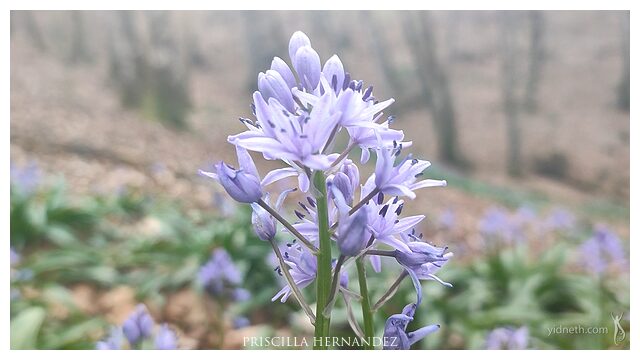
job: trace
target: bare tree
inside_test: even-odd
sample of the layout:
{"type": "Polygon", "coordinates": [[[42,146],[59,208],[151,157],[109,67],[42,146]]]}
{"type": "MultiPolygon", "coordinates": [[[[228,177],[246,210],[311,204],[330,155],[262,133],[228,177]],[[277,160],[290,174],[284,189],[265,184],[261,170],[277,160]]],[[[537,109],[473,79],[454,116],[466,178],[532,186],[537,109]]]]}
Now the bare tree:
{"type": "Polygon", "coordinates": [[[625,11],[622,16],[621,37],[622,41],[621,45],[622,65],[622,72],[618,86],[618,94],[617,99],[618,107],[622,110],[629,111],[630,107],[630,15],[629,11],[625,11]]]}
{"type": "Polygon", "coordinates": [[[84,12],[75,10],[70,12],[71,20],[71,44],[69,56],[69,60],[73,63],[80,63],[89,61],[91,59],[85,35],[86,29],[84,25],[84,12]]]}
{"type": "Polygon", "coordinates": [[[392,91],[400,98],[404,98],[403,85],[392,58],[389,53],[392,48],[388,43],[384,31],[379,30],[384,28],[384,24],[380,24],[376,17],[376,14],[369,11],[361,11],[360,15],[362,19],[362,23],[369,29],[370,35],[368,37],[370,46],[376,59],[380,66],[384,75],[386,81],[390,86],[392,91]]]}
{"type": "Polygon", "coordinates": [[[498,15],[500,24],[501,56],[502,87],[503,107],[506,119],[508,144],[507,151],[508,160],[507,165],[508,173],[513,176],[518,176],[522,174],[521,157],[521,134],[518,102],[516,91],[517,84],[516,53],[516,46],[515,25],[516,19],[514,13],[509,11],[501,11],[498,15]]]}
{"type": "Polygon", "coordinates": [[[438,138],[438,155],[441,160],[454,165],[467,165],[459,151],[457,137],[456,118],[447,75],[436,55],[436,46],[433,28],[429,14],[425,12],[406,12],[403,23],[405,35],[411,47],[416,67],[416,74],[421,87],[425,102],[431,113],[438,138]]]}
{"type": "Polygon", "coordinates": [[[247,84],[247,89],[256,89],[256,85],[255,80],[259,72],[269,69],[273,57],[277,54],[289,53],[284,45],[282,40],[286,38],[283,33],[280,23],[276,18],[277,14],[273,12],[255,11],[243,11],[242,16],[244,21],[245,27],[247,51],[252,55],[248,57],[250,72],[249,81],[247,84]]]}
{"type": "Polygon", "coordinates": [[[34,47],[39,50],[44,52],[47,51],[47,46],[45,42],[38,23],[34,15],[34,11],[18,11],[17,13],[21,15],[20,17],[25,30],[27,36],[34,47]]]}
{"type": "Polygon", "coordinates": [[[525,86],[524,101],[524,107],[526,111],[533,112],[537,111],[538,103],[537,95],[538,89],[538,85],[541,77],[541,73],[544,60],[544,16],[542,11],[528,11],[529,31],[529,59],[528,74],[525,86]]]}

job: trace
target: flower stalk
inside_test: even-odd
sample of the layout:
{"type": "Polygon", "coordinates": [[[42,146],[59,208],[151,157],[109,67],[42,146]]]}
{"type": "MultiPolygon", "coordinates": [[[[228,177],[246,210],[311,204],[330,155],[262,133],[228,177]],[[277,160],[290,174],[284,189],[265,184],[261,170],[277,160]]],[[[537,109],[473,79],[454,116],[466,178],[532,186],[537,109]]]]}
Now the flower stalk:
{"type": "Polygon", "coordinates": [[[360,289],[360,293],[362,297],[361,303],[364,325],[364,332],[365,340],[363,343],[364,350],[373,350],[372,342],[374,334],[372,313],[370,305],[369,295],[366,278],[366,273],[363,261],[363,258],[358,258],[356,262],[360,289]]]}
{"type": "Polygon", "coordinates": [[[329,230],[328,209],[326,190],[326,180],[322,171],[316,171],[313,178],[315,187],[318,191],[315,200],[317,205],[319,248],[317,255],[318,268],[316,282],[317,280],[317,301],[315,329],[314,337],[320,341],[314,341],[314,349],[328,349],[327,344],[322,340],[329,335],[330,319],[330,315],[325,317],[324,310],[329,299],[332,276],[331,253],[331,242],[329,230]]]}

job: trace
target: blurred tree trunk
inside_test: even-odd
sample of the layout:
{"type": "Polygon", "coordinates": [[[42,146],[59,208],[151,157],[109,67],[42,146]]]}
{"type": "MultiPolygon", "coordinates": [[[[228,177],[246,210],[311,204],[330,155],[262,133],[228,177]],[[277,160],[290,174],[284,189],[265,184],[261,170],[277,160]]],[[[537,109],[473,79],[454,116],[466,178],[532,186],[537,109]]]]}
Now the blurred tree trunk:
{"type": "Polygon", "coordinates": [[[529,64],[528,75],[525,87],[524,102],[524,107],[526,111],[533,112],[537,111],[538,103],[538,86],[541,75],[541,70],[544,59],[544,16],[542,11],[528,11],[528,18],[530,26],[529,41],[529,64]]]}
{"type": "Polygon", "coordinates": [[[515,14],[509,11],[500,11],[498,15],[500,24],[501,55],[502,87],[503,107],[506,119],[507,137],[508,141],[507,148],[507,170],[510,175],[519,177],[522,173],[521,160],[521,134],[518,103],[516,92],[517,73],[516,68],[516,61],[515,14]]]}
{"type": "Polygon", "coordinates": [[[629,11],[625,11],[622,18],[622,32],[621,37],[622,41],[621,45],[622,65],[622,72],[618,87],[618,92],[617,101],[618,107],[622,110],[629,111],[630,107],[630,15],[629,11]]]}
{"type": "Polygon", "coordinates": [[[31,42],[34,47],[40,51],[45,52],[47,51],[47,47],[41,32],[38,24],[34,16],[33,11],[22,11],[18,12],[22,15],[22,19],[26,33],[31,42]]]}
{"type": "Polygon", "coordinates": [[[176,27],[171,24],[170,13],[162,11],[143,12],[121,11],[117,13],[117,28],[121,33],[110,36],[110,67],[111,79],[118,90],[124,106],[138,109],[149,118],[158,120],[179,129],[187,127],[186,117],[191,105],[189,94],[186,52],[178,46],[176,27]]]}
{"type": "Polygon", "coordinates": [[[436,46],[430,16],[425,12],[413,11],[407,12],[403,22],[404,30],[413,54],[416,67],[416,74],[420,83],[425,102],[431,113],[437,135],[438,147],[438,155],[441,160],[453,165],[463,166],[467,165],[458,148],[455,114],[447,76],[436,55],[436,46]]]}
{"type": "MultiPolygon", "coordinates": [[[[257,88],[257,76],[259,72],[263,72],[269,69],[272,59],[277,54],[288,54],[288,37],[283,36],[280,24],[277,20],[278,14],[274,12],[256,11],[242,11],[241,13],[244,21],[247,47],[249,72],[247,87],[251,91],[257,88]]],[[[283,60],[290,63],[287,55],[283,60]]]]}
{"type": "MultiPolygon", "coordinates": [[[[384,31],[379,31],[384,25],[379,23],[379,22],[376,18],[376,14],[369,11],[360,11],[363,25],[367,28],[370,34],[368,37],[370,46],[373,51],[373,53],[382,70],[385,80],[390,86],[394,95],[400,99],[404,99],[405,95],[402,82],[395,66],[389,52],[393,51],[393,47],[388,44],[384,31]]],[[[404,103],[405,101],[399,100],[404,103]]]]}
{"type": "Polygon", "coordinates": [[[81,63],[90,61],[91,59],[85,37],[85,29],[83,21],[84,12],[75,10],[77,11],[71,11],[71,45],[69,57],[69,61],[72,63],[81,63]]]}

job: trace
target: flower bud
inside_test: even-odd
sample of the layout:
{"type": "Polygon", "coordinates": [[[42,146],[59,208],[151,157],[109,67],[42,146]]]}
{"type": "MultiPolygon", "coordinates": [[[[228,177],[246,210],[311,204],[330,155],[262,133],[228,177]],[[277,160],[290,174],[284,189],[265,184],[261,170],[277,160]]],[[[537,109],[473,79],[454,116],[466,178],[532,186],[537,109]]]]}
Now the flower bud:
{"type": "Polygon", "coordinates": [[[173,350],[177,349],[177,338],[175,333],[171,330],[167,324],[163,324],[160,328],[156,336],[155,341],[155,350],[173,350]]]}
{"type": "Polygon", "coordinates": [[[257,204],[253,203],[255,204],[251,204],[253,210],[252,217],[252,221],[253,227],[255,232],[261,240],[266,241],[270,241],[275,237],[276,233],[276,226],[275,219],[264,209],[257,204]]]}
{"type": "Polygon", "coordinates": [[[274,98],[290,112],[295,112],[295,104],[290,89],[280,73],[274,70],[269,70],[265,73],[259,73],[258,87],[265,101],[269,101],[269,98],[274,98]]]}
{"type": "Polygon", "coordinates": [[[353,189],[351,185],[351,181],[346,174],[339,172],[334,175],[332,181],[333,185],[338,189],[343,196],[347,204],[351,204],[353,201],[353,189]]]}
{"type": "Polygon", "coordinates": [[[309,46],[303,46],[297,50],[293,64],[300,81],[307,90],[314,90],[318,85],[320,79],[321,67],[319,56],[315,50],[309,46]]]}
{"type": "Polygon", "coordinates": [[[344,217],[339,223],[337,244],[342,255],[347,256],[355,256],[366,247],[368,230],[367,229],[368,217],[366,209],[360,209],[354,214],[348,217],[344,217]]]}
{"type": "Polygon", "coordinates": [[[287,65],[285,61],[278,57],[274,57],[274,58],[271,64],[271,69],[279,73],[286,83],[290,91],[290,89],[296,86],[296,82],[295,77],[289,66],[287,65]]]}
{"type": "Polygon", "coordinates": [[[306,46],[311,46],[310,40],[306,34],[301,31],[296,31],[290,39],[289,46],[289,52],[290,58],[292,63],[295,64],[295,60],[297,52],[301,47],[306,46]]]}
{"type": "Polygon", "coordinates": [[[147,311],[146,307],[141,304],[136,307],[135,312],[123,323],[123,332],[130,344],[135,345],[144,339],[150,337],[154,324],[153,320],[147,311]]]}
{"type": "Polygon", "coordinates": [[[242,169],[237,170],[223,162],[219,162],[216,166],[217,175],[220,183],[234,200],[244,203],[251,203],[259,201],[263,195],[260,180],[254,175],[242,169]]]}
{"type": "Polygon", "coordinates": [[[344,80],[345,75],[344,71],[344,67],[342,63],[337,55],[333,55],[324,65],[322,71],[326,79],[332,87],[337,94],[338,90],[341,90],[344,80]],[[333,80],[334,75],[336,79],[335,84],[333,80]]]}

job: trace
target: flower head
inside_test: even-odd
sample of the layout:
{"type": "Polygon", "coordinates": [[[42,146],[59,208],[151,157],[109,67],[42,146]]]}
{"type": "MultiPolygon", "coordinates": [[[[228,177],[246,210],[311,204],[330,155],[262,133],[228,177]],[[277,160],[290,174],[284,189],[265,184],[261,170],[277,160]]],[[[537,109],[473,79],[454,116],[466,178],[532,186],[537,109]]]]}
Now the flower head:
{"type": "Polygon", "coordinates": [[[354,256],[364,249],[370,236],[367,228],[368,222],[368,217],[366,209],[361,208],[352,215],[345,214],[339,222],[337,244],[342,255],[347,256],[354,256]]]}
{"type": "Polygon", "coordinates": [[[409,304],[404,308],[401,314],[390,315],[385,324],[383,339],[383,350],[408,350],[414,344],[428,335],[437,331],[441,326],[436,324],[426,326],[415,331],[407,333],[406,330],[408,325],[413,319],[414,313],[415,315],[416,304],[409,304]]]}
{"type": "Polygon", "coordinates": [[[486,348],[490,350],[522,350],[527,349],[529,340],[529,333],[527,327],[524,326],[519,328],[505,327],[497,328],[491,331],[487,337],[486,342],[486,348]]]}
{"type": "Polygon", "coordinates": [[[125,336],[130,344],[134,345],[151,336],[154,324],[154,321],[143,304],[139,304],[135,310],[123,324],[122,329],[125,336]]]}
{"type": "Polygon", "coordinates": [[[396,158],[400,153],[402,149],[402,144],[396,144],[396,146],[389,148],[381,148],[377,149],[377,156],[376,167],[374,177],[374,181],[376,188],[386,195],[397,196],[406,196],[413,200],[416,196],[414,190],[426,187],[442,186],[446,186],[446,181],[442,180],[435,180],[427,179],[416,182],[416,179],[422,175],[424,170],[430,166],[430,162],[411,158],[410,154],[397,165],[394,164],[396,158]]]}
{"type": "Polygon", "coordinates": [[[591,272],[595,274],[602,274],[611,264],[620,268],[626,267],[628,262],[620,240],[618,236],[603,225],[598,225],[591,238],[584,242],[580,247],[583,265],[591,272]]]}
{"type": "MultiPolygon", "coordinates": [[[[317,258],[314,256],[305,248],[294,242],[295,243],[288,244],[282,252],[284,255],[285,263],[290,267],[289,271],[296,285],[301,289],[307,286],[315,280],[317,273],[317,258]]],[[[274,301],[279,299],[284,303],[292,293],[290,286],[286,285],[270,300],[274,301]]],[[[288,271],[282,269],[278,266],[276,269],[277,273],[282,276],[282,271],[288,271]]]]}
{"type": "Polygon", "coordinates": [[[118,350],[122,349],[123,341],[123,332],[122,328],[118,327],[112,327],[106,339],[96,342],[96,350],[118,350]]]}
{"type": "Polygon", "coordinates": [[[221,297],[235,298],[234,293],[241,282],[242,276],[240,272],[229,255],[225,250],[220,248],[213,251],[211,258],[200,269],[198,273],[198,281],[210,295],[221,297]]]}
{"type": "Polygon", "coordinates": [[[448,287],[453,287],[450,283],[445,282],[434,274],[454,255],[450,252],[447,252],[448,248],[444,248],[436,247],[425,242],[419,241],[414,235],[410,235],[417,241],[412,241],[407,243],[409,251],[395,250],[395,257],[399,264],[403,266],[411,278],[415,288],[417,296],[417,304],[419,305],[422,300],[422,288],[419,280],[434,280],[448,287]]]}
{"type": "Polygon", "coordinates": [[[239,166],[239,170],[221,161],[215,165],[216,172],[214,173],[199,170],[200,174],[211,178],[219,182],[233,199],[239,202],[246,203],[251,203],[258,202],[263,196],[263,187],[277,181],[290,176],[297,175],[297,171],[291,168],[284,168],[271,171],[261,180],[255,164],[246,149],[236,146],[236,150],[239,166]]]}
{"type": "Polygon", "coordinates": [[[167,324],[162,324],[156,335],[154,343],[156,350],[173,350],[177,349],[177,337],[174,331],[170,329],[167,324]]]}

